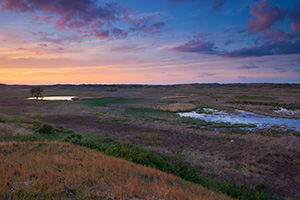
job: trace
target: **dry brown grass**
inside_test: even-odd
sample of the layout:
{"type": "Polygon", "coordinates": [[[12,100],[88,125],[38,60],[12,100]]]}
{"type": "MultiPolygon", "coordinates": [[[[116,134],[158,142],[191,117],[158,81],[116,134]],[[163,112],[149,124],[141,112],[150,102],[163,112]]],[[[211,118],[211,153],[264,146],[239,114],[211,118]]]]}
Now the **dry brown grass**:
{"type": "Polygon", "coordinates": [[[148,167],[137,165],[127,161],[107,156],[91,150],[65,143],[51,142],[30,142],[26,143],[8,142],[2,142],[0,145],[0,198],[10,198],[17,199],[21,198],[56,199],[68,198],[85,199],[183,199],[231,199],[223,195],[216,194],[197,185],[182,180],[176,177],[148,167]]]}
{"type": "Polygon", "coordinates": [[[21,135],[28,135],[33,133],[33,131],[16,125],[5,123],[0,123],[0,133],[3,134],[21,135]]]}
{"type": "Polygon", "coordinates": [[[191,110],[197,107],[193,104],[187,103],[174,103],[172,104],[166,105],[157,107],[158,109],[166,111],[176,112],[180,111],[191,110]]]}

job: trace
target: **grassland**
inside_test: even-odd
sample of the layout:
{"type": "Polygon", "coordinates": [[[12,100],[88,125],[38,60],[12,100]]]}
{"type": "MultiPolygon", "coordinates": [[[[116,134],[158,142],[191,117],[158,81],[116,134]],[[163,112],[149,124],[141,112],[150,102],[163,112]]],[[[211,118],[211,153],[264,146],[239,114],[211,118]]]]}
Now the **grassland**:
{"type": "MultiPolygon", "coordinates": [[[[265,199],[270,196],[282,198],[297,199],[300,195],[298,187],[300,183],[300,145],[299,132],[276,129],[267,129],[255,131],[241,130],[242,124],[233,125],[221,123],[208,123],[200,120],[181,118],[175,113],[179,110],[191,109],[190,105],[196,108],[203,108],[207,107],[230,112],[239,109],[276,117],[292,117],[281,113],[272,112],[282,107],[297,110],[300,96],[300,85],[270,84],[229,84],[225,85],[213,84],[194,84],[190,85],[157,86],[123,85],[104,86],[100,85],[82,85],[76,86],[66,85],[44,86],[45,90],[44,96],[53,95],[79,96],[78,100],[72,102],[64,101],[29,101],[24,99],[29,96],[30,86],[0,86],[0,130],[2,141],[21,141],[40,140],[65,141],[91,148],[104,153],[148,166],[152,166],[187,180],[196,182],[214,191],[228,194],[235,198],[248,199],[265,199]],[[123,144],[136,146],[141,154],[162,158],[170,168],[175,167],[174,173],[163,168],[158,165],[150,165],[143,161],[123,155],[120,151],[123,144]],[[53,134],[35,133],[44,122],[54,127],[53,134]],[[68,136],[76,133],[81,133],[82,139],[65,140],[68,136]],[[193,172],[192,178],[182,176],[187,169],[193,172]],[[223,182],[227,184],[218,184],[223,182]]],[[[293,118],[300,119],[296,114],[293,118]]]]}
{"type": "Polygon", "coordinates": [[[139,165],[123,160],[104,155],[86,148],[81,147],[65,143],[51,142],[0,142],[0,149],[1,162],[0,169],[0,198],[5,199],[204,199],[231,199],[223,195],[216,194],[197,185],[183,180],[174,176],[161,172],[152,168],[139,165]]]}

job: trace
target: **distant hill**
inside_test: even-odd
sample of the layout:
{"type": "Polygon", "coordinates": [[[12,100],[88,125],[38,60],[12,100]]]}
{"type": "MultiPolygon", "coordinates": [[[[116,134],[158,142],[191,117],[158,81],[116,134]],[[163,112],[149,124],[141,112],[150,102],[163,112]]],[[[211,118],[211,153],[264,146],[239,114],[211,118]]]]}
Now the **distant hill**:
{"type": "Polygon", "coordinates": [[[230,198],[220,194],[216,194],[195,184],[183,180],[179,178],[162,172],[155,169],[134,164],[130,162],[112,157],[107,156],[89,149],[65,143],[53,142],[29,142],[25,143],[9,142],[0,142],[0,155],[1,159],[0,166],[0,199],[221,199],[225,200],[230,198]]]}

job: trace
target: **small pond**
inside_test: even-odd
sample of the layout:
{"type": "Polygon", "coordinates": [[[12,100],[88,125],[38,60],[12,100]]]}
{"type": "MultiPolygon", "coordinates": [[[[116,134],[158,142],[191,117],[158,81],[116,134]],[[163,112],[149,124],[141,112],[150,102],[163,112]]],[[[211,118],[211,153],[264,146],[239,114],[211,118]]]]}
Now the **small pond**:
{"type": "Polygon", "coordinates": [[[203,109],[190,112],[176,113],[182,117],[189,117],[203,120],[207,122],[223,123],[238,124],[244,124],[248,125],[252,124],[256,125],[257,128],[270,128],[273,126],[280,126],[283,130],[287,130],[290,129],[300,131],[300,120],[298,119],[293,119],[274,117],[267,116],[253,113],[240,110],[235,110],[235,112],[231,113],[227,113],[223,111],[219,111],[214,109],[207,108],[203,108],[203,109]]]}
{"type": "MultiPolygon", "coordinates": [[[[75,96],[47,96],[49,97],[44,97],[40,98],[39,96],[38,100],[47,100],[51,101],[56,100],[63,100],[72,101],[75,96]]],[[[26,99],[35,100],[35,97],[30,97],[26,99]]]]}

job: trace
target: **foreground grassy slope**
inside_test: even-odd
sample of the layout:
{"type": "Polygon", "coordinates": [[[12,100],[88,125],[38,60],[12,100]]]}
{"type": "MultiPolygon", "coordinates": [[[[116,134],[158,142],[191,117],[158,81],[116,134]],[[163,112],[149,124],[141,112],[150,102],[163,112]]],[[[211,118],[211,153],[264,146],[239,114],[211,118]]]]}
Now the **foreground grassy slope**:
{"type": "Polygon", "coordinates": [[[32,198],[45,199],[118,199],[226,199],[231,199],[223,195],[216,194],[197,185],[184,181],[179,178],[148,167],[137,165],[127,161],[107,156],[89,149],[66,143],[52,142],[0,142],[0,155],[1,159],[0,168],[0,199],[6,199],[10,198],[17,199],[28,199],[32,198]]]}

